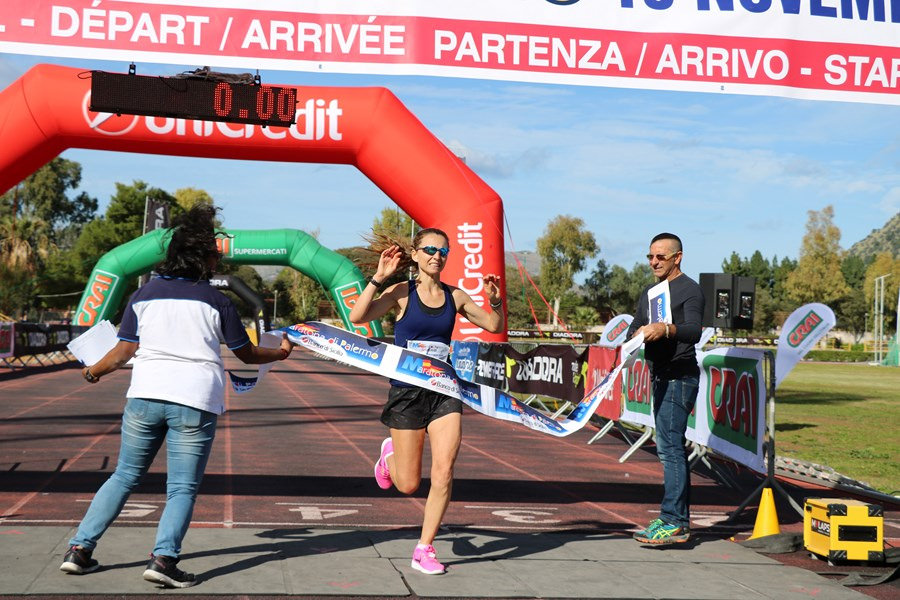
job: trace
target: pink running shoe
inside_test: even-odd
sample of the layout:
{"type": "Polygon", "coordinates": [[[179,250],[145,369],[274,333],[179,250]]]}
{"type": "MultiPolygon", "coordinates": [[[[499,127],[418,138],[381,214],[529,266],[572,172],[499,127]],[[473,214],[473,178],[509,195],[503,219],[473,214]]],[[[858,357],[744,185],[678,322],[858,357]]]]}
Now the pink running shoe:
{"type": "Polygon", "coordinates": [[[380,456],[374,467],[374,472],[376,481],[379,487],[383,489],[389,489],[392,485],[392,481],[387,462],[387,458],[393,454],[393,448],[392,439],[389,437],[382,442],[380,456]]]}
{"type": "Polygon", "coordinates": [[[411,567],[423,573],[431,575],[442,574],[446,571],[444,565],[437,561],[434,547],[431,545],[417,544],[412,558],[411,567]]]}

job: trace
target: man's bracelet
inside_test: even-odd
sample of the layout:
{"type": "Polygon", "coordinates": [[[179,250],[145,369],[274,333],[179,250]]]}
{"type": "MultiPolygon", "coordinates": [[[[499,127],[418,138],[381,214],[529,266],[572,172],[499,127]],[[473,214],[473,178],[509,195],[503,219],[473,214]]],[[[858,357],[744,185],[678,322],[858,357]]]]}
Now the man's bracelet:
{"type": "Polygon", "coordinates": [[[381,290],[384,284],[383,283],[378,281],[373,277],[369,278],[368,283],[370,283],[375,286],[377,290],[381,290]]]}
{"type": "Polygon", "coordinates": [[[665,323],[665,338],[669,339],[669,323],[665,323]]]}

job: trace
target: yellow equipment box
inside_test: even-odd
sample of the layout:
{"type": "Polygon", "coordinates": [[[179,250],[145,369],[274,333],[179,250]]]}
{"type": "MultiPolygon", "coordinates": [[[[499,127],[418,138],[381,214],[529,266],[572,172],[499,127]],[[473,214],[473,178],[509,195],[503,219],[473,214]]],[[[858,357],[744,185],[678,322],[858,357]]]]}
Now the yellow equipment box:
{"type": "Polygon", "coordinates": [[[829,498],[808,498],[805,502],[803,535],[804,545],[806,549],[831,561],[852,560],[879,562],[884,561],[883,523],[883,507],[858,501],[829,498]]]}

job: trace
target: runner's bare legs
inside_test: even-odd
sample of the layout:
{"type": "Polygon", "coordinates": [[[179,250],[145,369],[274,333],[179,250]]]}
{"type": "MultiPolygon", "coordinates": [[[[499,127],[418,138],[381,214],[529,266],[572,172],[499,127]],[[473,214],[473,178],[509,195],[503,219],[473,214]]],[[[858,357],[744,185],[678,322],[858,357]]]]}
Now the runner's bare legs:
{"type": "MultiPolygon", "coordinates": [[[[422,530],[419,543],[432,545],[449,503],[452,489],[453,468],[457,457],[461,441],[461,413],[452,413],[437,419],[429,424],[428,429],[432,457],[431,476],[431,483],[426,503],[422,530]]],[[[421,466],[426,430],[406,430],[390,429],[394,447],[394,454],[387,459],[392,479],[396,488],[403,493],[408,494],[415,492],[421,482],[421,466]]]]}

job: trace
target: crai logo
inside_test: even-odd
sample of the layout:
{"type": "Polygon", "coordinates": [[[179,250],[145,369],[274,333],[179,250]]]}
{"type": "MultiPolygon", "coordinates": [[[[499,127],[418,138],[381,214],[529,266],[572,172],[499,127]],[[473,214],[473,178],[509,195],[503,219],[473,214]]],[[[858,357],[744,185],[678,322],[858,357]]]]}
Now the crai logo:
{"type": "MultiPolygon", "coordinates": [[[[349,321],[349,314],[359,297],[362,291],[362,287],[360,282],[354,282],[334,288],[332,295],[340,299],[339,308],[346,321],[349,321]]],[[[359,324],[354,326],[354,332],[371,338],[374,334],[369,323],[359,324]]]]}
{"type": "Polygon", "coordinates": [[[713,434],[750,452],[756,453],[760,422],[758,422],[760,396],[760,383],[757,373],[758,360],[712,354],[704,357],[703,366],[708,383],[706,400],[709,429],[713,434]]]}
{"type": "Polygon", "coordinates": [[[792,330],[787,337],[788,344],[792,347],[797,348],[824,320],[812,309],[792,330]]]}
{"type": "Polygon", "coordinates": [[[623,320],[614,328],[609,331],[605,336],[608,341],[612,342],[616,339],[629,328],[629,324],[627,321],[623,320]]]}
{"type": "Polygon", "coordinates": [[[625,380],[626,386],[626,404],[631,411],[646,414],[650,414],[651,410],[651,396],[652,390],[649,366],[643,355],[643,350],[640,350],[638,356],[630,368],[626,370],[627,375],[625,380]]]}
{"type": "Polygon", "coordinates": [[[112,290],[113,290],[119,279],[118,275],[104,271],[96,270],[86,292],[84,299],[77,314],[76,321],[77,325],[91,326],[97,323],[97,317],[99,312],[107,303],[112,290]]]}

